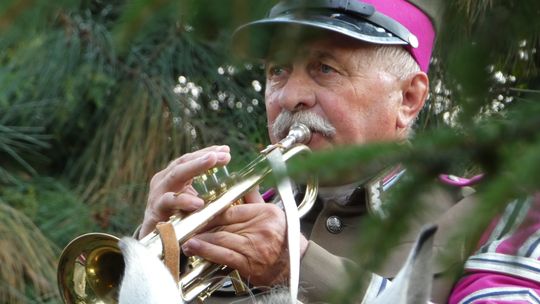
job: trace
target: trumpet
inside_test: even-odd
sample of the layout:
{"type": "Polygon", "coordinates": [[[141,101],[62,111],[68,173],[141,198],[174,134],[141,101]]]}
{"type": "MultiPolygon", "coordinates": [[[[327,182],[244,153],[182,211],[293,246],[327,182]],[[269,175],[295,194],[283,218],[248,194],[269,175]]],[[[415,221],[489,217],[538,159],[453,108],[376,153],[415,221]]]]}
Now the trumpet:
{"type": "MultiPolygon", "coordinates": [[[[64,303],[117,303],[121,279],[124,272],[124,260],[118,244],[119,238],[105,233],[88,233],[74,239],[64,249],[59,260],[57,272],[58,287],[64,303]]],[[[279,148],[283,154],[283,160],[287,161],[296,155],[309,153],[310,149],[305,145],[311,140],[311,132],[308,127],[302,124],[294,124],[286,137],[277,144],[271,145],[262,151],[258,157],[238,172],[229,175],[225,167],[218,170],[225,173],[225,181],[219,180],[216,176],[217,170],[212,170],[203,176],[204,193],[199,195],[205,200],[205,207],[186,216],[172,216],[168,222],[172,225],[178,242],[182,244],[199,232],[208,222],[234,204],[242,203],[242,197],[250,190],[261,183],[272,170],[266,157],[269,152],[279,148]],[[212,183],[205,182],[210,179],[212,183]]],[[[239,274],[228,266],[214,264],[201,258],[191,259],[191,269],[179,277],[178,287],[183,303],[188,303],[196,299],[201,302],[222,286],[228,275],[239,274]]],[[[316,176],[312,175],[307,178],[304,197],[298,207],[300,218],[312,208],[316,198],[318,189],[316,176]]],[[[155,256],[163,258],[163,244],[157,229],[138,241],[155,256]]],[[[238,294],[242,291],[242,287],[234,284],[240,277],[230,277],[238,294]]]]}

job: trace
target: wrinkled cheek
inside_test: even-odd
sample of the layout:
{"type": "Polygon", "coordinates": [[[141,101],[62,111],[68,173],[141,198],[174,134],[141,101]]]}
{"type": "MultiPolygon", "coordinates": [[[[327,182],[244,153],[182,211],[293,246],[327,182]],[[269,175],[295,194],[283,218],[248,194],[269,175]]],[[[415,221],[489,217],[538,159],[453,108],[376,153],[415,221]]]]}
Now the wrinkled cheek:
{"type": "Polygon", "coordinates": [[[272,132],[272,126],[275,120],[281,111],[278,103],[277,100],[273,99],[268,96],[264,96],[266,101],[265,103],[267,120],[267,127],[269,136],[272,143],[275,143],[276,139],[273,137],[272,132]]]}
{"type": "Polygon", "coordinates": [[[382,127],[372,130],[369,135],[368,133],[369,139],[369,141],[374,142],[378,142],[391,141],[396,139],[396,130],[394,125],[393,125],[388,121],[382,121],[378,124],[382,127]]]}
{"type": "MultiPolygon", "coordinates": [[[[352,116],[345,113],[341,116],[341,120],[338,120],[336,125],[337,131],[336,143],[340,145],[360,144],[364,144],[380,136],[379,131],[384,127],[367,115],[352,116]]],[[[360,111],[357,109],[350,109],[350,111],[360,111]]]]}

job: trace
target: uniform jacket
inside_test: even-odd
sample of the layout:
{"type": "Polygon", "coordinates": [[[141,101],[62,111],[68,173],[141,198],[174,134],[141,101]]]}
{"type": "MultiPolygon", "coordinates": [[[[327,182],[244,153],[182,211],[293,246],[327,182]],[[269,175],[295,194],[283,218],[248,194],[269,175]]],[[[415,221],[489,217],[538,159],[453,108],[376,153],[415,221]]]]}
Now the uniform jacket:
{"type": "MultiPolygon", "coordinates": [[[[366,216],[381,216],[384,209],[385,194],[405,175],[403,170],[397,168],[381,172],[378,176],[356,187],[349,196],[342,197],[330,195],[317,205],[322,207],[317,214],[305,219],[304,234],[310,238],[309,246],[301,262],[300,280],[305,302],[323,302],[329,294],[344,287],[347,283],[348,273],[357,267],[353,260],[356,254],[354,245],[362,233],[357,229],[366,216]],[[333,228],[339,222],[340,229],[333,228]]],[[[432,295],[432,302],[445,304],[454,280],[448,275],[451,268],[460,266],[465,257],[452,251],[452,261],[445,254],[448,248],[454,248],[459,245],[452,243],[451,239],[457,222],[469,215],[474,206],[474,201],[469,188],[449,187],[441,183],[441,187],[432,190],[421,198],[425,203],[419,215],[413,219],[409,229],[399,241],[393,245],[387,258],[378,269],[371,269],[372,273],[367,289],[360,293],[359,303],[372,299],[380,293],[403,265],[420,229],[426,224],[433,223],[439,226],[434,242],[434,260],[445,258],[444,263],[436,263],[434,267],[434,279],[432,295]]],[[[324,198],[325,188],[321,190],[324,198]]],[[[402,201],[408,204],[413,202],[402,201]]]]}
{"type": "MultiPolygon", "coordinates": [[[[386,193],[406,175],[404,170],[397,168],[381,171],[377,176],[360,183],[332,188],[320,188],[318,200],[313,208],[302,220],[302,232],[309,240],[309,245],[301,261],[300,276],[300,292],[299,299],[306,303],[322,303],[328,300],[328,296],[346,286],[350,272],[358,268],[353,258],[358,254],[354,251],[355,243],[362,234],[358,229],[367,216],[384,216],[384,206],[386,193]]],[[[426,206],[414,220],[407,231],[398,243],[394,244],[386,261],[377,269],[369,269],[373,273],[365,279],[369,282],[364,290],[360,292],[357,302],[361,303],[375,298],[397,273],[404,263],[420,229],[427,223],[435,223],[440,227],[435,237],[433,253],[435,260],[443,256],[446,250],[456,246],[450,244],[455,228],[455,223],[467,216],[474,207],[474,198],[470,194],[469,188],[450,186],[440,182],[440,186],[422,197],[426,206]]],[[[432,302],[445,304],[455,279],[446,275],[454,267],[461,267],[465,256],[452,254],[453,260],[435,264],[432,302]]],[[[214,295],[206,302],[211,303],[235,303],[239,299],[230,297],[231,293],[222,292],[214,295]]],[[[247,298],[239,301],[249,303],[253,300],[247,298]]],[[[403,200],[404,204],[412,203],[403,200]]]]}

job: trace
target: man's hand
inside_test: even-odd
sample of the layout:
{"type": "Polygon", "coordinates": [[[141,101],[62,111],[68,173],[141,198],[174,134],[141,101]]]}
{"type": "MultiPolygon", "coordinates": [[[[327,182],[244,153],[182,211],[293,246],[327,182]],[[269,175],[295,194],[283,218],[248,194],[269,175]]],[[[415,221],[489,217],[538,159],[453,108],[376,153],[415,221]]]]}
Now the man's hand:
{"type": "Polygon", "coordinates": [[[200,150],[186,154],[173,161],[163,170],[154,175],[150,183],[149,195],[142,226],[139,234],[139,238],[144,237],[153,230],[158,222],[167,221],[171,215],[181,212],[192,212],[202,207],[204,203],[202,199],[198,197],[196,192],[191,183],[193,178],[216,166],[222,166],[227,164],[231,159],[229,146],[213,146],[200,150]]]}
{"type": "MultiPolygon", "coordinates": [[[[206,232],[198,235],[183,244],[182,249],[186,255],[196,255],[218,264],[228,265],[232,268],[239,270],[240,274],[252,284],[269,286],[286,281],[288,277],[289,265],[286,237],[286,224],[284,212],[275,205],[271,204],[265,204],[257,190],[252,190],[245,198],[246,204],[231,207],[211,221],[206,228],[206,232]]],[[[193,178],[216,166],[227,165],[231,159],[229,146],[213,146],[187,154],[173,161],[163,170],[154,175],[150,183],[149,195],[143,223],[139,235],[141,239],[153,230],[158,222],[167,221],[171,215],[181,212],[191,212],[201,208],[204,203],[191,184],[193,178]]],[[[307,245],[307,241],[302,235],[301,240],[301,254],[305,252],[307,245]]]]}
{"type": "MultiPolygon", "coordinates": [[[[196,255],[214,263],[226,265],[239,271],[241,275],[250,283],[259,286],[269,286],[288,281],[289,261],[286,239],[286,222],[284,212],[274,204],[265,204],[258,192],[252,191],[244,198],[248,203],[231,207],[214,219],[208,228],[216,227],[217,230],[200,234],[194,237],[182,245],[183,252],[188,256],[196,255]]],[[[307,246],[307,241],[302,235],[301,240],[302,255],[305,251],[307,246]]]]}

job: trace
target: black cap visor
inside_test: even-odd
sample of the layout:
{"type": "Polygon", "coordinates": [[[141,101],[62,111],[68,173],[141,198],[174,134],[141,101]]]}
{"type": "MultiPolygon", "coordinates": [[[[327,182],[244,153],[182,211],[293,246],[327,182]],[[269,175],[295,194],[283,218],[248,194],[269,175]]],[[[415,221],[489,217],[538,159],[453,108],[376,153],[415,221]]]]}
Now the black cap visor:
{"type": "Polygon", "coordinates": [[[297,42],[304,38],[308,37],[316,32],[328,31],[340,34],[368,43],[384,45],[408,45],[409,43],[391,33],[383,28],[363,19],[353,18],[348,15],[328,10],[318,10],[314,11],[305,11],[300,14],[289,13],[280,15],[272,18],[267,18],[249,23],[237,29],[233,35],[233,43],[234,51],[239,55],[243,57],[258,58],[264,58],[267,54],[269,47],[270,41],[276,39],[280,42],[287,44],[297,42]]]}

